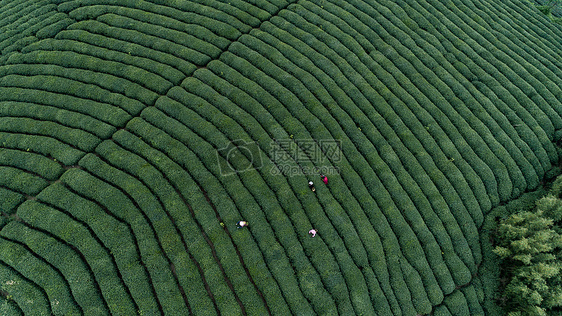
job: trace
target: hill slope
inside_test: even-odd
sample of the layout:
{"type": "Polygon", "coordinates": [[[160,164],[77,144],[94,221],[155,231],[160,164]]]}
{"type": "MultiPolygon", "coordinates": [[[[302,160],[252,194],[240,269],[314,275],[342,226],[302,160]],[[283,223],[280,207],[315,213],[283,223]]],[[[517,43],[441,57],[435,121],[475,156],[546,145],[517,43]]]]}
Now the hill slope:
{"type": "Polygon", "coordinates": [[[111,314],[337,315],[480,315],[494,302],[492,276],[479,271],[486,248],[480,239],[482,225],[490,209],[538,187],[547,172],[560,160],[555,143],[562,137],[562,27],[552,24],[529,3],[516,1],[336,1],[234,0],[224,1],[4,0],[0,4],[0,208],[4,225],[0,231],[0,274],[3,315],[46,315],[111,314]],[[247,219],[249,227],[237,230],[237,221],[247,219]],[[319,171],[328,175],[328,185],[321,182],[319,171]],[[316,192],[309,190],[307,180],[314,180],[316,192]],[[307,233],[312,227],[319,232],[314,239],[307,233]]]}

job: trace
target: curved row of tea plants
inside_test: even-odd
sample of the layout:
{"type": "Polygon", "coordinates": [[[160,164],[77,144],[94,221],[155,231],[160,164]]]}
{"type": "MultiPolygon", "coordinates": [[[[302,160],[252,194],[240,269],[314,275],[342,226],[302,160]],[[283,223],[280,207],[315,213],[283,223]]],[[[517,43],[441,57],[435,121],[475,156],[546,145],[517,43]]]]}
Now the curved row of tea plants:
{"type": "Polygon", "coordinates": [[[541,15],[510,2],[455,0],[449,2],[328,0],[187,1],[172,3],[164,1],[63,0],[41,1],[1,0],[0,5],[0,228],[0,308],[4,314],[116,315],[144,314],[321,315],[482,315],[495,297],[480,267],[489,250],[481,241],[481,228],[490,209],[536,187],[560,156],[554,144],[562,135],[562,90],[560,33],[541,15]],[[228,151],[230,144],[243,142],[253,150],[228,151]],[[329,170],[329,185],[322,184],[317,171],[329,170]],[[337,151],[322,147],[322,141],[338,140],[337,151]],[[251,223],[244,229],[235,228],[241,218],[251,223]],[[316,182],[315,194],[307,186],[308,179],[316,182]],[[319,232],[314,239],[306,233],[313,227],[319,232]]]}

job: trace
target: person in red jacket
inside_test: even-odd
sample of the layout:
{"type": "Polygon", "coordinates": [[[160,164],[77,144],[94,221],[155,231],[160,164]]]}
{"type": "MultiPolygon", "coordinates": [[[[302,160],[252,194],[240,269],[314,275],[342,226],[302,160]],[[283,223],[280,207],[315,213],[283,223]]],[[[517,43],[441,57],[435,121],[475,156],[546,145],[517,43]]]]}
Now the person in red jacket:
{"type": "Polygon", "coordinates": [[[327,186],[328,183],[328,178],[324,175],[322,174],[320,175],[323,181],[327,186]]]}

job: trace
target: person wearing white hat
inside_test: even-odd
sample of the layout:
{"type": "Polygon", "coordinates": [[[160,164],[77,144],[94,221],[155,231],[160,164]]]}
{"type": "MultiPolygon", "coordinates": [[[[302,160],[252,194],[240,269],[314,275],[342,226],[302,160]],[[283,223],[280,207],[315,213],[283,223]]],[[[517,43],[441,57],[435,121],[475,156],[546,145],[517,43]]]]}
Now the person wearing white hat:
{"type": "Polygon", "coordinates": [[[308,184],[310,188],[314,193],[315,191],[315,190],[314,186],[313,181],[309,180],[308,184]]]}

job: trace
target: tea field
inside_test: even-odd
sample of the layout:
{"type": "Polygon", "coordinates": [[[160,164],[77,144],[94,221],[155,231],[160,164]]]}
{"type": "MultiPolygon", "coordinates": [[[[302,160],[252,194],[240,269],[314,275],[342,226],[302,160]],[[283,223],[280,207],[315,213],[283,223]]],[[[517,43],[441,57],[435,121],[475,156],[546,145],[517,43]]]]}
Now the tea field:
{"type": "Polygon", "coordinates": [[[497,305],[498,273],[486,221],[490,211],[540,187],[545,180],[559,173],[562,135],[562,25],[553,23],[530,2],[513,0],[201,0],[0,0],[0,315],[502,315],[497,305]],[[236,228],[240,220],[248,221],[248,227],[236,228]]]}

